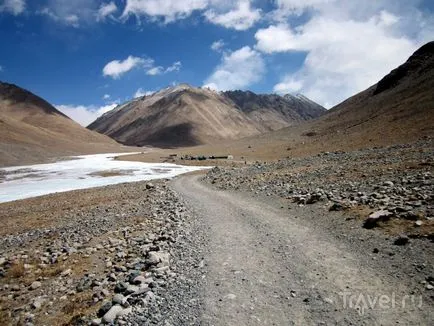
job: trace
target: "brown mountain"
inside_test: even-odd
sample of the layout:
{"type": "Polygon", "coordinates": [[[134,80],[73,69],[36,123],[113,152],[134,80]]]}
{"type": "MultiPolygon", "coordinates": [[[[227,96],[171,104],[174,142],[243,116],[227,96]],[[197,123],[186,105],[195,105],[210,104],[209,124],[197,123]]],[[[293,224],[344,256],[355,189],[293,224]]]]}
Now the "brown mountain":
{"type": "Polygon", "coordinates": [[[56,109],[46,101],[30,92],[14,85],[0,82],[0,166],[13,165],[45,161],[49,157],[106,151],[119,150],[120,145],[108,137],[99,134],[88,130],[75,122],[56,109]]]}
{"type": "Polygon", "coordinates": [[[205,144],[214,144],[222,141],[238,139],[279,129],[322,114],[326,109],[304,98],[297,100],[307,107],[313,108],[304,114],[299,112],[301,106],[296,108],[290,105],[286,99],[277,95],[257,95],[251,92],[245,92],[239,91],[220,93],[207,89],[195,88],[183,83],[175,87],[166,88],[150,96],[141,97],[122,105],[107,113],[91,124],[88,128],[112,137],[123,144],[132,145],[150,145],[167,148],[205,144]]]}
{"type": "Polygon", "coordinates": [[[426,151],[432,151],[434,144],[434,42],[430,42],[419,49],[403,64],[389,73],[376,84],[344,101],[333,108],[319,118],[273,132],[236,141],[222,143],[215,146],[202,146],[192,149],[186,149],[186,153],[208,155],[231,154],[248,160],[267,159],[274,159],[314,154],[323,151],[350,150],[379,146],[385,146],[408,143],[423,139],[428,140],[433,146],[426,151]]]}

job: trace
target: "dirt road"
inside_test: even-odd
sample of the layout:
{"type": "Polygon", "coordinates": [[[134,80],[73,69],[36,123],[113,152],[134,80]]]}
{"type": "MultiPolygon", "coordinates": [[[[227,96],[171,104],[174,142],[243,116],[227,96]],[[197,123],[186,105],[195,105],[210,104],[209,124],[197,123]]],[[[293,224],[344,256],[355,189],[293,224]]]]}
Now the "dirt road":
{"type": "MultiPolygon", "coordinates": [[[[180,194],[195,213],[208,237],[207,254],[204,261],[206,274],[203,284],[204,306],[199,324],[204,325],[361,325],[429,325],[433,319],[431,303],[423,302],[422,297],[415,292],[410,282],[392,272],[389,260],[376,259],[370,254],[351,247],[351,242],[341,240],[324,230],[308,224],[300,211],[284,210],[270,202],[259,201],[245,194],[215,190],[201,183],[199,175],[178,177],[173,183],[173,188],[180,194]]],[[[305,214],[314,214],[314,211],[305,210],[305,214]]]]}

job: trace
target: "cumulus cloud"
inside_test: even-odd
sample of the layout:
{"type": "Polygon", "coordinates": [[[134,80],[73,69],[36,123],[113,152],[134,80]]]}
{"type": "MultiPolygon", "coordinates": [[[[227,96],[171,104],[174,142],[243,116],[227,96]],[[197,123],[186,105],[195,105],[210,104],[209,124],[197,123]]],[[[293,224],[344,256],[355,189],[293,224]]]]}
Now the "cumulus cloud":
{"type": "Polygon", "coordinates": [[[26,1],[24,0],[2,0],[4,1],[0,1],[0,13],[2,12],[6,12],[15,15],[15,16],[20,14],[24,12],[26,7],[26,1]]]}
{"type": "Polygon", "coordinates": [[[111,103],[104,106],[99,107],[95,106],[71,105],[56,105],[57,109],[81,125],[86,127],[94,121],[99,117],[105,113],[110,111],[115,108],[119,104],[115,103],[111,103]]]}
{"type": "Polygon", "coordinates": [[[148,67],[152,67],[153,63],[153,59],[144,59],[139,57],[135,57],[130,55],[127,59],[123,60],[114,60],[107,63],[103,69],[103,75],[116,79],[120,78],[124,74],[137,67],[142,67],[146,68],[148,67]]]}
{"type": "Polygon", "coordinates": [[[216,68],[212,75],[205,80],[204,87],[208,87],[212,89],[219,90],[242,89],[259,81],[265,72],[265,66],[264,61],[259,52],[247,46],[231,53],[224,53],[221,62],[216,68]]]}
{"type": "Polygon", "coordinates": [[[213,51],[220,52],[221,52],[225,45],[225,42],[221,39],[219,40],[218,40],[212,43],[210,47],[213,51]]]}
{"type": "Polygon", "coordinates": [[[104,100],[107,100],[111,98],[112,97],[108,94],[104,94],[103,97],[104,100]]]}
{"type": "Polygon", "coordinates": [[[103,21],[108,17],[114,17],[112,16],[118,9],[115,3],[113,1],[109,3],[103,3],[99,8],[96,15],[96,20],[99,21],[103,21]]]}
{"type": "Polygon", "coordinates": [[[176,20],[185,18],[191,15],[195,11],[205,9],[208,4],[208,0],[185,0],[181,1],[177,0],[167,0],[163,1],[155,0],[126,0],[126,5],[122,14],[121,18],[126,19],[132,15],[136,16],[139,20],[140,17],[144,16],[151,20],[162,19],[164,23],[170,23],[176,20]]]}
{"type": "Polygon", "coordinates": [[[257,41],[255,49],[267,54],[301,52],[305,53],[306,57],[301,68],[284,74],[274,88],[277,93],[300,92],[328,107],[332,106],[375,83],[397,66],[404,62],[420,45],[434,37],[433,20],[432,16],[426,16],[402,1],[398,1],[405,9],[396,6],[396,1],[383,0],[361,3],[355,0],[335,1],[308,0],[310,1],[281,0],[277,3],[282,8],[286,8],[288,16],[295,10],[311,10],[310,18],[303,24],[296,26],[290,26],[291,20],[277,23],[257,31],[255,37],[257,41]]]}
{"type": "Polygon", "coordinates": [[[151,95],[155,93],[155,91],[148,91],[144,90],[141,88],[139,88],[135,93],[133,97],[136,98],[140,97],[147,96],[151,95]]]}
{"type": "Polygon", "coordinates": [[[236,7],[227,12],[221,13],[214,9],[210,9],[205,12],[205,16],[207,20],[215,24],[220,25],[226,28],[234,29],[239,31],[246,30],[252,27],[256,22],[260,20],[261,16],[261,9],[254,9],[251,7],[250,0],[239,0],[236,5],[236,7]]]}

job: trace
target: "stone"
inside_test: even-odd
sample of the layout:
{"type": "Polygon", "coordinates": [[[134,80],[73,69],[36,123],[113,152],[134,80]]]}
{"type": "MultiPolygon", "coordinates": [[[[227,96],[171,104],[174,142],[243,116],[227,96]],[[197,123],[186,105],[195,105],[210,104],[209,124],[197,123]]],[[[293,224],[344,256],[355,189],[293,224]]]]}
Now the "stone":
{"type": "Polygon", "coordinates": [[[113,306],[111,301],[107,301],[101,306],[97,313],[97,317],[103,317],[112,307],[113,306]]]}
{"type": "Polygon", "coordinates": [[[127,289],[126,287],[124,294],[125,293],[126,295],[133,294],[139,291],[140,288],[138,286],[134,285],[127,285],[127,289]]]}
{"type": "Polygon", "coordinates": [[[72,271],[71,269],[67,269],[63,271],[62,271],[60,275],[63,277],[70,275],[72,271]]]}
{"type": "Polygon", "coordinates": [[[109,324],[113,324],[117,317],[121,314],[124,309],[119,305],[113,305],[108,312],[103,316],[102,321],[109,324]]]}
{"type": "Polygon", "coordinates": [[[117,293],[124,293],[126,291],[128,284],[124,282],[120,282],[118,283],[117,283],[114,289],[114,292],[117,293]]]}
{"type": "Polygon", "coordinates": [[[118,304],[125,307],[128,306],[128,302],[126,297],[121,294],[117,293],[119,294],[115,294],[115,295],[112,300],[112,301],[114,304],[118,304]]]}
{"type": "Polygon", "coordinates": [[[370,229],[375,227],[378,226],[378,222],[383,222],[389,220],[393,213],[389,211],[385,210],[380,210],[373,213],[371,213],[364,223],[364,228],[370,229]]]}
{"type": "Polygon", "coordinates": [[[417,220],[414,224],[415,226],[419,227],[423,225],[423,222],[421,220],[417,220]]]}
{"type": "Polygon", "coordinates": [[[400,235],[399,237],[395,239],[394,244],[400,246],[406,245],[409,241],[409,237],[405,235],[400,235]]]}
{"type": "Polygon", "coordinates": [[[434,288],[434,286],[431,284],[427,284],[426,287],[427,290],[433,290],[434,288]]]}
{"type": "Polygon", "coordinates": [[[136,276],[133,280],[132,283],[137,285],[139,284],[146,283],[147,279],[143,276],[141,275],[136,276]]]}
{"type": "Polygon", "coordinates": [[[93,319],[91,322],[91,326],[98,326],[102,324],[102,319],[100,318],[95,318],[97,319],[93,319]]]}
{"type": "Polygon", "coordinates": [[[37,297],[39,298],[36,298],[33,302],[31,306],[32,306],[32,308],[37,310],[41,308],[43,304],[47,301],[46,299],[42,297],[37,297]]]}
{"type": "Polygon", "coordinates": [[[152,183],[147,183],[146,186],[147,191],[148,190],[156,188],[154,187],[156,186],[152,183]]]}
{"type": "Polygon", "coordinates": [[[34,281],[30,286],[30,289],[33,290],[40,288],[42,285],[42,283],[38,281],[34,281]]]}

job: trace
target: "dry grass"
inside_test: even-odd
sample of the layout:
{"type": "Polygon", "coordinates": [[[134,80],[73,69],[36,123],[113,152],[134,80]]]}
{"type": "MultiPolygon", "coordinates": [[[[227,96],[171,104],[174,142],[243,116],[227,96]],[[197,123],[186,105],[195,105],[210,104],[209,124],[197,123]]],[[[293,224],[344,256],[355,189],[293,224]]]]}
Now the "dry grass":
{"type": "Polygon", "coordinates": [[[7,278],[11,278],[15,279],[23,277],[25,275],[25,271],[24,264],[22,261],[17,261],[19,262],[13,262],[11,266],[8,270],[7,274],[7,278]]]}

